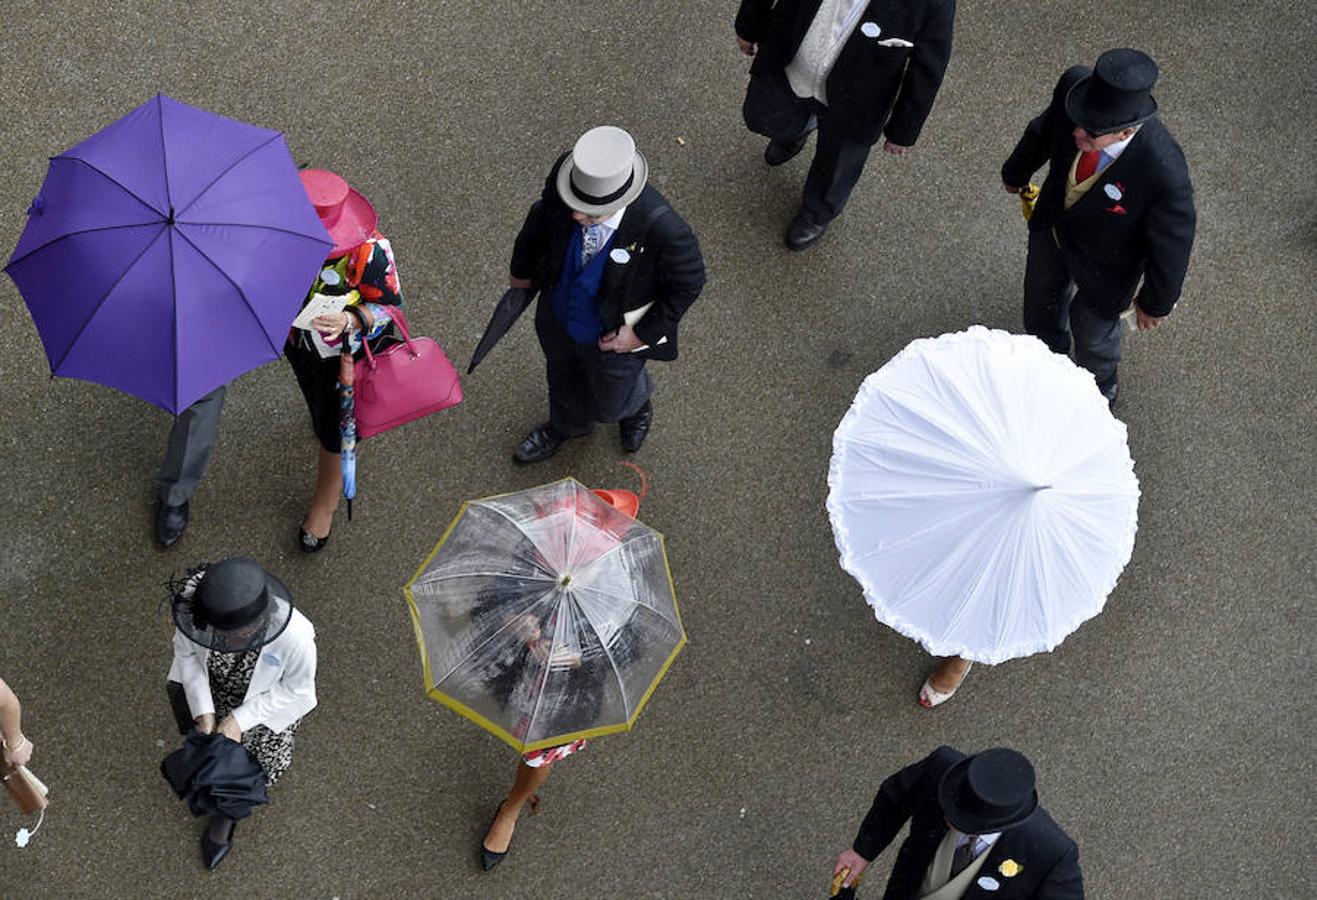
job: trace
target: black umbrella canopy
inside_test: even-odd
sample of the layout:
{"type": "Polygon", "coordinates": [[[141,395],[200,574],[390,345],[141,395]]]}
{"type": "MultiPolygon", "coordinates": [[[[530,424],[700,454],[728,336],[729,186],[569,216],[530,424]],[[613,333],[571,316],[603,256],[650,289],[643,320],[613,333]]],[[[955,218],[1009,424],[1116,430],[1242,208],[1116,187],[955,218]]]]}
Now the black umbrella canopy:
{"type": "Polygon", "coordinates": [[[488,325],[478,344],[468,368],[469,375],[493,347],[508,331],[529,305],[534,293],[530,290],[521,288],[510,288],[503,294],[496,307],[488,325]]]}

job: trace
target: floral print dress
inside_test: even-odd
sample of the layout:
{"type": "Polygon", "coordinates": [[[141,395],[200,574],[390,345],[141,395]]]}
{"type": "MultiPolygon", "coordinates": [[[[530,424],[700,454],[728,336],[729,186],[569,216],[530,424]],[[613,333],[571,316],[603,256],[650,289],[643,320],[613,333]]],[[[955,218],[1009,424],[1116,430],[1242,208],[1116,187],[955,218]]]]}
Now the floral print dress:
{"type": "MultiPolygon", "coordinates": [[[[210,652],[207,659],[208,676],[215,709],[216,722],[221,721],[243,703],[260,654],[258,649],[238,653],[210,652]]],[[[263,725],[257,725],[243,733],[242,744],[256,759],[264,771],[267,786],[273,785],[291,764],[296,729],[300,721],[277,733],[263,725]]]]}

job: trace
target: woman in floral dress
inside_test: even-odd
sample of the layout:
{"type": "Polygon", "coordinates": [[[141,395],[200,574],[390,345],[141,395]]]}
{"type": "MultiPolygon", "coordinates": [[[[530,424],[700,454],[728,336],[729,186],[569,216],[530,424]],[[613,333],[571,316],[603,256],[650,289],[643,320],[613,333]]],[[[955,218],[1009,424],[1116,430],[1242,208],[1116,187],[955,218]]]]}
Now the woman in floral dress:
{"type": "Polygon", "coordinates": [[[342,341],[347,340],[355,358],[363,355],[362,340],[369,341],[373,353],[398,340],[391,325],[390,309],[404,305],[391,243],[376,231],[377,215],[368,200],[338,175],[327,170],[305,170],[299,173],[312,203],[334,242],[324,267],[310,289],[303,307],[319,297],[344,298],[343,310],[315,316],[309,329],[292,328],[284,349],[306,401],[319,445],[316,482],[310,507],[299,529],[299,548],[306,553],[316,553],[327,544],[342,488],[340,448],[338,378],[342,341]]]}
{"type": "MultiPolygon", "coordinates": [[[[171,587],[174,655],[168,679],[181,684],[197,730],[204,734],[216,732],[242,744],[262,767],[267,785],[275,784],[291,763],[296,731],[302,717],[316,706],[315,677],[317,659],[314,627],[294,606],[287,586],[251,559],[231,558],[197,567],[171,587]]],[[[203,860],[210,869],[218,865],[231,848],[235,820],[212,814],[202,837],[203,860]]]]}

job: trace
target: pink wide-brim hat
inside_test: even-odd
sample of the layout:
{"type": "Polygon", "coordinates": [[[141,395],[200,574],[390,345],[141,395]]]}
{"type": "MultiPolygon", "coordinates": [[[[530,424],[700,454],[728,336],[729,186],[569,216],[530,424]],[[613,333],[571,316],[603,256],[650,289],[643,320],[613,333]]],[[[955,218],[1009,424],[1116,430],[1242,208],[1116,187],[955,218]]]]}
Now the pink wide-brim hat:
{"type": "Polygon", "coordinates": [[[344,255],[371,237],[375,232],[379,217],[372,205],[362,194],[351,187],[346,180],[332,171],[320,169],[305,169],[298,173],[310,200],[335,245],[325,259],[335,259],[344,255]]]}

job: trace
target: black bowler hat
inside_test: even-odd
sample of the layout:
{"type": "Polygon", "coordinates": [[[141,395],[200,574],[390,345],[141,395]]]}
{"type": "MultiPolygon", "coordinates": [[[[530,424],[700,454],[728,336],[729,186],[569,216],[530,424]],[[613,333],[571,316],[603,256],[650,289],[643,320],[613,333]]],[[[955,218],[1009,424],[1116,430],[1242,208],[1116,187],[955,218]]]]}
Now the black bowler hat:
{"type": "Polygon", "coordinates": [[[1065,104],[1067,113],[1076,124],[1095,135],[1116,132],[1140,123],[1152,117],[1157,112],[1157,103],[1149,94],[1159,75],[1156,63],[1147,55],[1135,49],[1120,48],[1106,51],[1099,57],[1091,74],[1078,81],[1066,95],[1065,104]]]}
{"type": "Polygon", "coordinates": [[[257,649],[282,634],[291,619],[293,605],[290,592],[281,580],[267,572],[254,560],[240,557],[227,559],[195,569],[186,579],[172,586],[172,612],[176,627],[188,639],[208,649],[220,652],[239,652],[257,649]]]}
{"type": "Polygon", "coordinates": [[[1024,754],[1007,748],[992,748],[966,758],[949,768],[941,780],[938,791],[939,803],[948,822],[957,830],[966,834],[981,834],[999,832],[1024,823],[1038,808],[1034,769],[1024,754]]]}

